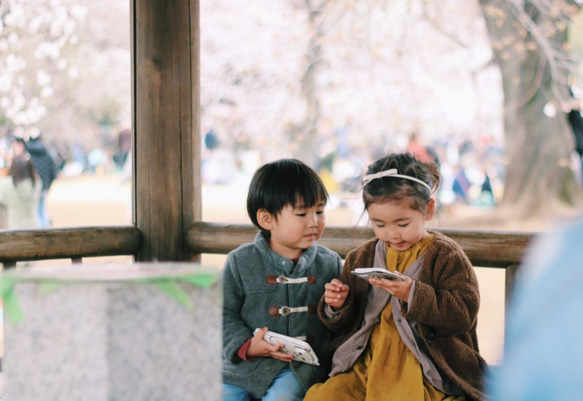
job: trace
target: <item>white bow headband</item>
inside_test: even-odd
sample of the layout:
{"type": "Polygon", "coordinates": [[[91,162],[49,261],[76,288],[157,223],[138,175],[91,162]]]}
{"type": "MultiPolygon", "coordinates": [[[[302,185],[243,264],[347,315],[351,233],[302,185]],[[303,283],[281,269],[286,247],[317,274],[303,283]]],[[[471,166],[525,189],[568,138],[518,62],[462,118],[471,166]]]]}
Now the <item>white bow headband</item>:
{"type": "Polygon", "coordinates": [[[398,174],[398,169],[390,169],[383,171],[377,173],[365,175],[362,181],[364,186],[376,179],[386,177],[392,177],[401,178],[409,180],[414,181],[421,184],[428,189],[431,194],[432,190],[428,184],[421,180],[411,176],[398,174]]]}

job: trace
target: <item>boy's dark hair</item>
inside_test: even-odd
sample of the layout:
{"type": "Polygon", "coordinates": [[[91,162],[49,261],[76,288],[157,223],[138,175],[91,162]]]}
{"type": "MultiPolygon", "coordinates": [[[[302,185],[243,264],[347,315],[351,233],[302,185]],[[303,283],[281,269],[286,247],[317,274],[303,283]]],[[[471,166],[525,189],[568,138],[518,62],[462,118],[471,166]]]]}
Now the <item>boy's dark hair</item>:
{"type": "Polygon", "coordinates": [[[293,159],[281,159],[276,161],[265,164],[256,171],[250,183],[247,199],[247,212],[253,224],[268,235],[269,233],[262,229],[257,219],[257,211],[263,209],[275,216],[288,204],[294,207],[299,204],[305,207],[311,207],[322,201],[326,203],[328,199],[328,193],[322,180],[314,170],[299,160],[293,159]]]}

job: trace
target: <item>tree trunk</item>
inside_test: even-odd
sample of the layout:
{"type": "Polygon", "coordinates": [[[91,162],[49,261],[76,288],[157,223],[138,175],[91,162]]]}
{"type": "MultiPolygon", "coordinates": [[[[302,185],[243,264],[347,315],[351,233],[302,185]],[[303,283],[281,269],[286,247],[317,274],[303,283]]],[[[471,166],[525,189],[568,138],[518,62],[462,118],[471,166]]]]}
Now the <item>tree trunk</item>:
{"type": "Polygon", "coordinates": [[[321,117],[320,100],[320,95],[317,80],[322,59],[321,37],[323,36],[322,17],[326,1],[317,0],[305,2],[308,19],[307,18],[309,36],[305,56],[305,67],[304,72],[301,78],[301,93],[305,102],[305,112],[303,121],[295,126],[290,133],[290,142],[294,147],[291,152],[296,157],[316,169],[318,158],[318,128],[321,117]]]}
{"type": "MultiPolygon", "coordinates": [[[[481,4],[491,41],[494,59],[501,72],[504,97],[504,123],[506,146],[506,173],[503,199],[498,210],[499,217],[520,220],[536,217],[550,219],[574,212],[583,200],[583,194],[570,167],[571,156],[574,149],[573,136],[564,114],[558,104],[558,100],[568,96],[567,78],[568,72],[564,69],[553,69],[553,63],[557,60],[551,60],[531,33],[522,27],[515,10],[511,10],[507,1],[496,2],[498,13],[491,13],[492,1],[481,0],[481,4]],[[549,104],[555,107],[556,115],[545,114],[544,109],[549,104]]],[[[522,4],[523,10],[540,27],[547,23],[550,27],[555,22],[546,15],[542,15],[527,1],[522,4]]],[[[566,31],[557,29],[552,36],[545,37],[554,49],[562,49],[566,39],[566,31]]]]}

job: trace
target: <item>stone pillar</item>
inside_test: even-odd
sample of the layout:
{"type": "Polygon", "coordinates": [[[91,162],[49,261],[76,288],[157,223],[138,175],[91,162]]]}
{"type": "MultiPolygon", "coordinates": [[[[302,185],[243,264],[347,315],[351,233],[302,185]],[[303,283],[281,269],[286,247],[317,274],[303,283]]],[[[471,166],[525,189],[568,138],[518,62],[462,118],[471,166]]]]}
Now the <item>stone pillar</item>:
{"type": "Polygon", "coordinates": [[[77,400],[90,401],[125,401],[220,400],[222,334],[221,325],[221,292],[217,269],[200,267],[190,263],[142,263],[130,265],[43,267],[6,271],[1,275],[5,312],[3,374],[5,401],[77,400]]]}

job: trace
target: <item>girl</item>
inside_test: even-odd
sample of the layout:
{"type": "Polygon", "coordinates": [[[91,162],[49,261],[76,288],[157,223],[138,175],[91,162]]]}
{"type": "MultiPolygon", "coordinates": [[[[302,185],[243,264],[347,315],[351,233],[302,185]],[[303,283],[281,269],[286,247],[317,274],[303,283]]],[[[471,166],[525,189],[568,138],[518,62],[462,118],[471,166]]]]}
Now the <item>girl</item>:
{"type": "Polygon", "coordinates": [[[439,232],[427,232],[424,223],[433,217],[436,206],[432,195],[438,187],[440,175],[436,165],[422,163],[407,153],[390,155],[373,162],[363,180],[363,198],[376,238],[370,240],[348,254],[340,277],[329,282],[318,308],[318,314],[325,325],[337,335],[332,345],[334,352],[330,377],[325,383],[315,385],[306,393],[305,401],[330,400],[407,400],[479,400],[484,398],[482,379],[487,364],[479,353],[476,331],[477,317],[480,301],[477,278],[470,262],[459,245],[439,232]],[[367,281],[351,273],[354,268],[375,266],[400,273],[405,280],[392,280],[372,278],[367,281]]]}

